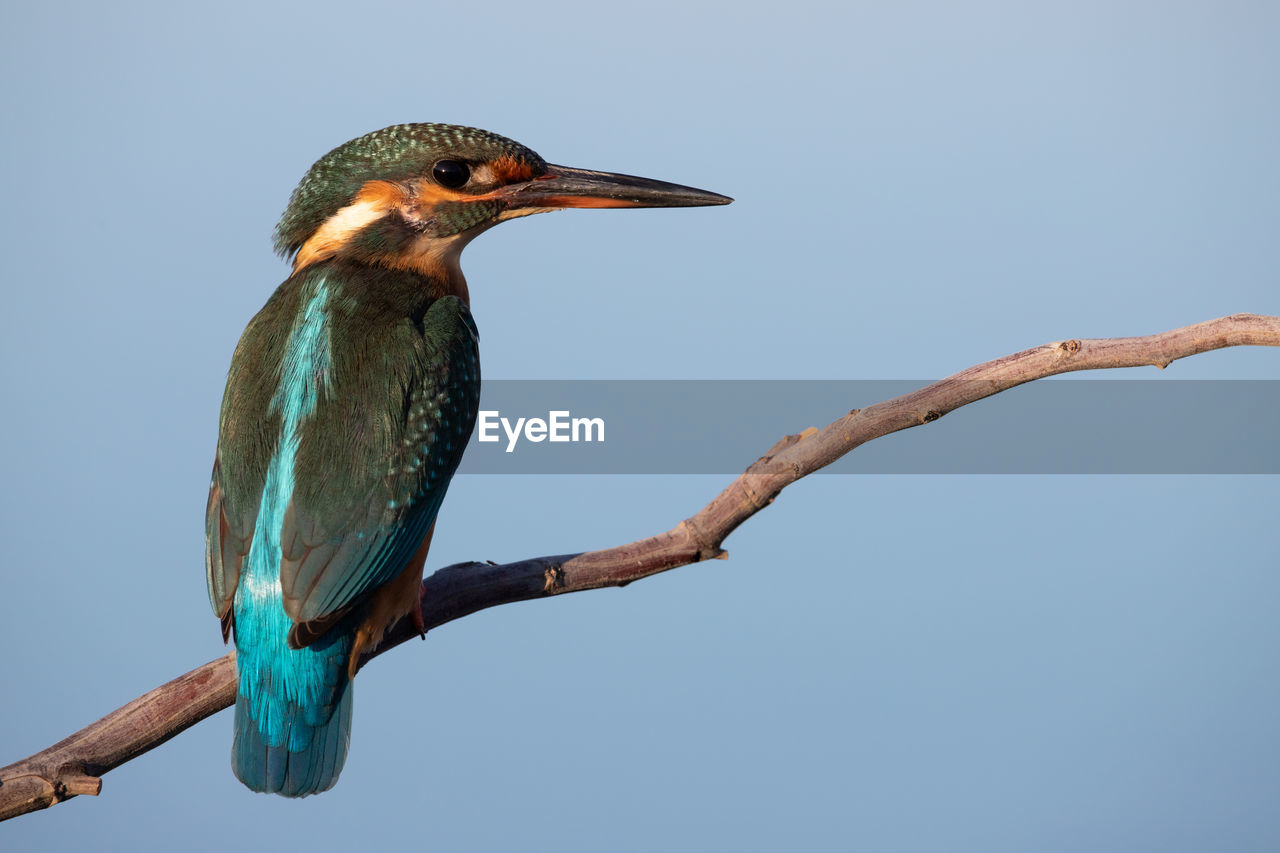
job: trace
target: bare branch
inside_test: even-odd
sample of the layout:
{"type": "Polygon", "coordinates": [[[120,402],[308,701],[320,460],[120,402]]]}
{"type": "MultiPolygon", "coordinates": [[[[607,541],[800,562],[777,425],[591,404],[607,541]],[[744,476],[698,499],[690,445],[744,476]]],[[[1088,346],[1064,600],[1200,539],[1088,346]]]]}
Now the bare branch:
{"type": "Polygon", "coordinates": [[[42,752],[0,770],[0,820],[52,805],[80,794],[98,795],[101,787],[100,775],[150,750],[235,701],[236,672],[233,653],[206,664],[147,693],[42,752]]]}
{"type": "MultiPolygon", "coordinates": [[[[1152,365],[1163,368],[1176,359],[1230,346],[1280,346],[1280,317],[1237,314],[1150,336],[1055,342],[980,364],[918,390],[845,415],[824,428],[784,437],[706,506],[665,533],[613,548],[578,554],[536,558],[502,565],[466,563],[441,568],[423,581],[421,597],[424,622],[429,630],[482,609],[508,603],[629,583],[683,565],[727,556],[720,546],[733,530],[773,501],[787,485],[830,464],[870,439],[930,422],[955,409],[1029,381],[1072,371],[1152,365]]],[[[53,746],[29,758],[0,769],[0,820],[49,806],[80,794],[98,794],[102,774],[153,748],[235,701],[235,655],[230,653],[153,690],[53,746]]],[[[397,624],[371,658],[415,636],[409,619],[397,624]]]]}

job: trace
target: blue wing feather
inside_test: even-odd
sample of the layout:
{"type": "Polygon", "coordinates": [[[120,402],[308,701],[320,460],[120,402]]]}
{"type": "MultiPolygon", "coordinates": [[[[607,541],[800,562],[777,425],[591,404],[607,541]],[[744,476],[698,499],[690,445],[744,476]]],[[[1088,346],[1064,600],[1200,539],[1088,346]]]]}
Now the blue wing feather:
{"type": "Polygon", "coordinates": [[[377,410],[364,412],[362,428],[353,428],[351,408],[339,405],[328,411],[318,411],[299,447],[299,477],[327,478],[328,484],[341,483],[340,495],[319,483],[297,488],[283,524],[281,577],[286,609],[295,621],[303,624],[345,611],[404,569],[433,523],[473,428],[479,399],[479,367],[476,330],[464,303],[451,296],[433,302],[420,324],[395,352],[401,364],[414,366],[395,382],[376,382],[393,395],[379,400],[377,410]],[[335,441],[335,436],[353,437],[348,442],[335,441]]]}

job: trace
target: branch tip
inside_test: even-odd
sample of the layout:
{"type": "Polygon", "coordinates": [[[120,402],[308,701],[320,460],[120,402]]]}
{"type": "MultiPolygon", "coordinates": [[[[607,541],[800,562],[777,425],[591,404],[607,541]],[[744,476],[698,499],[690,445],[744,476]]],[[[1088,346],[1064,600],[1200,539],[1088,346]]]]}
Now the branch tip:
{"type": "Polygon", "coordinates": [[[87,775],[77,774],[65,776],[54,785],[61,798],[79,795],[97,796],[101,793],[102,783],[101,778],[87,775]]]}

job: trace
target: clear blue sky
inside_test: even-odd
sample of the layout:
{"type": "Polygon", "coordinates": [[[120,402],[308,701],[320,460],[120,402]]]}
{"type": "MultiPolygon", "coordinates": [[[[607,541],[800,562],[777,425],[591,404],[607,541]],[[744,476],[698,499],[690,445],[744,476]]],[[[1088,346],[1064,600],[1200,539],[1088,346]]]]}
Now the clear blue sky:
{"type": "MultiPolygon", "coordinates": [[[[286,273],[270,250],[270,230],[304,169],[337,143],[392,122],[444,121],[482,126],[526,143],[551,161],[681,181],[736,197],[727,209],[545,215],[499,227],[464,254],[489,378],[929,378],[1052,339],[1150,333],[1237,311],[1280,313],[1279,10],[1267,2],[645,4],[8,4],[0,16],[3,305],[0,315],[0,528],[3,538],[0,764],[39,750],[146,690],[224,652],[203,581],[203,514],[226,366],[240,331],[286,273]]],[[[105,777],[103,792],[0,826],[3,849],[253,849],[608,850],[1273,850],[1280,846],[1280,674],[1278,477],[831,476],[800,483],[727,541],[733,559],[679,570],[628,588],[506,607],[472,616],[378,661],[359,677],[351,758],[336,790],[298,803],[247,793],[229,771],[230,714],[225,712],[105,777]]],[[[465,477],[455,483],[442,513],[430,563],[511,559],[612,545],[663,530],[700,507],[728,477],[465,477]]],[[[1166,370],[1168,378],[1280,378],[1280,352],[1255,349],[1205,355],[1166,370]]],[[[894,440],[923,442],[963,412],[894,440]]]]}

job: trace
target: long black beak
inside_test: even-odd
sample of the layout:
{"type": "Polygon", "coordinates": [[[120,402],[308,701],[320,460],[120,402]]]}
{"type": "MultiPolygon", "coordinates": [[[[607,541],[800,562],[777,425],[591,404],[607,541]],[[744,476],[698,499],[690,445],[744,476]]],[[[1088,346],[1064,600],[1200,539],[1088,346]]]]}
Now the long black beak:
{"type": "Polygon", "coordinates": [[[528,182],[507,186],[498,193],[513,208],[616,208],[683,207],[722,205],[730,203],[733,198],[691,187],[640,177],[579,169],[548,164],[547,173],[528,182]]]}

